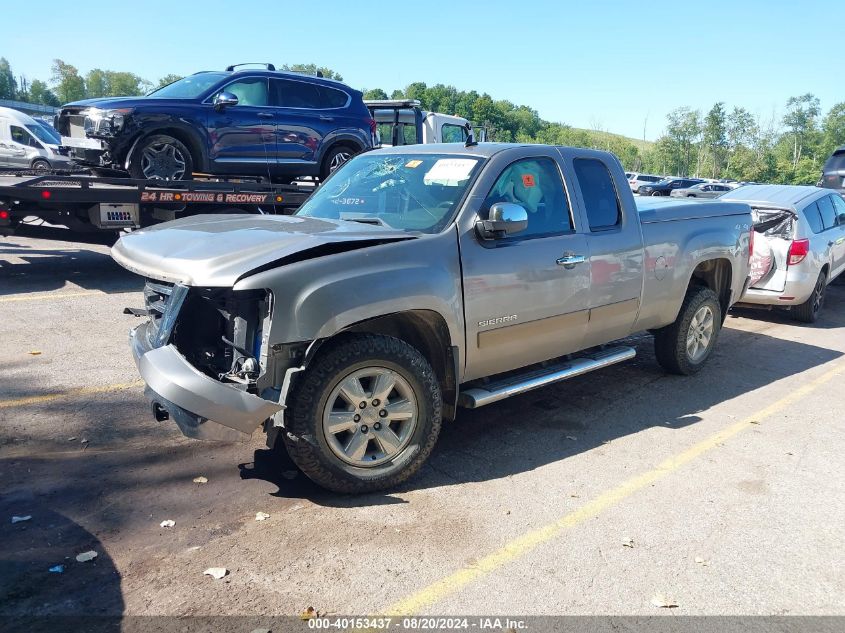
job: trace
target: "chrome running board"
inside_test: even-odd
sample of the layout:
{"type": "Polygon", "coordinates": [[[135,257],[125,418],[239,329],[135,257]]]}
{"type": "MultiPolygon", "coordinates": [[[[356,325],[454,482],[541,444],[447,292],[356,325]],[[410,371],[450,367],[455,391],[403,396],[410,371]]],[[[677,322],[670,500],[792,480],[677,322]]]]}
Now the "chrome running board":
{"type": "Polygon", "coordinates": [[[458,405],[467,408],[476,408],[502,400],[506,398],[600,369],[635,357],[636,353],[635,349],[630,347],[616,347],[593,352],[587,355],[538,369],[533,369],[520,375],[512,376],[468,389],[460,393],[458,405]]]}

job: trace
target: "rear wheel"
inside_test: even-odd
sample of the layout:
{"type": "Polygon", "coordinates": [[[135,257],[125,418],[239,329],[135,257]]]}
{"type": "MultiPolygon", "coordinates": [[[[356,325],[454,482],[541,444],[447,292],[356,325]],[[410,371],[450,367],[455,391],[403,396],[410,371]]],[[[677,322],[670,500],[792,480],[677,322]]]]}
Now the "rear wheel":
{"type": "Polygon", "coordinates": [[[326,178],[337,169],[351,158],[358,152],[353,149],[349,146],[343,145],[336,145],[329,150],[323,160],[320,173],[320,178],[324,180],[326,178]]]}
{"type": "Polygon", "coordinates": [[[816,322],[823,306],[827,282],[827,276],[823,270],[819,276],[816,284],[811,295],[806,302],[792,308],[792,315],[795,320],[806,323],[812,323],[816,322]]]}
{"type": "Polygon", "coordinates": [[[661,366],[672,374],[690,375],[699,371],[709,357],[716,343],[721,325],[721,308],[716,293],[709,288],[702,286],[695,286],[688,291],[675,323],[655,331],[654,340],[656,357],[661,366]]]}
{"type": "Polygon", "coordinates": [[[191,179],[193,170],[193,160],[189,151],[185,145],[177,139],[167,135],[154,135],[140,141],[132,156],[129,167],[129,172],[132,178],[170,181],[191,179]]]}
{"type": "Polygon", "coordinates": [[[396,486],[417,472],[429,455],[438,437],[441,425],[441,394],[439,384],[430,365],[420,352],[405,342],[389,336],[361,335],[343,339],[315,358],[292,394],[284,438],[290,457],[308,477],[324,488],[341,493],[366,493],[396,486]]]}

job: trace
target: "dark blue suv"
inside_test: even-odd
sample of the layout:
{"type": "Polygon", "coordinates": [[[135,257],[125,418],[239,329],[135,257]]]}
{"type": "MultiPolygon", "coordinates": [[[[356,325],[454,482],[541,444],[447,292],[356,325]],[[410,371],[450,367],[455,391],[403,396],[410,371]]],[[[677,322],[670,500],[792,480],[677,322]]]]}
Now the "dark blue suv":
{"type": "Polygon", "coordinates": [[[352,155],[373,147],[376,126],[360,92],[334,80],[291,72],[278,72],[269,63],[266,70],[235,70],[200,72],[170,84],[142,97],[88,99],[63,106],[57,118],[57,127],[78,162],[98,169],[126,171],[135,179],[189,180],[194,172],[218,175],[264,176],[278,182],[302,176],[324,177],[352,155]]]}

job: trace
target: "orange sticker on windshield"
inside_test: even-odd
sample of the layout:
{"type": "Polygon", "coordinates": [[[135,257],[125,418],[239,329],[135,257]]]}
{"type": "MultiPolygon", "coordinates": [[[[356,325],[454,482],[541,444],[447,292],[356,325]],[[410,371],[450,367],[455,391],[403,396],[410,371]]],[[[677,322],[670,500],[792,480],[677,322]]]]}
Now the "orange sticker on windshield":
{"type": "Polygon", "coordinates": [[[408,168],[415,168],[422,164],[422,160],[409,160],[411,161],[407,162],[405,166],[408,168]]]}
{"type": "Polygon", "coordinates": [[[535,186],[535,180],[533,175],[529,174],[523,174],[522,177],[522,182],[524,187],[529,188],[535,186]]]}

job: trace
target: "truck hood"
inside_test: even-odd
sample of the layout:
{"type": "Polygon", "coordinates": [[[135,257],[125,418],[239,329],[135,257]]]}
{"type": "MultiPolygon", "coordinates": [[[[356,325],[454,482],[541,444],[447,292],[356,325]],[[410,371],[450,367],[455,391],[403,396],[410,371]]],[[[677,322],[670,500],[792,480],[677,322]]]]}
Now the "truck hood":
{"type": "Polygon", "coordinates": [[[192,99],[175,99],[153,98],[141,96],[135,97],[110,97],[94,98],[77,101],[63,105],[62,110],[70,110],[77,111],[91,107],[103,109],[130,108],[166,103],[181,102],[195,102],[198,100],[192,99]]]}
{"type": "Polygon", "coordinates": [[[124,235],[111,250],[112,257],[122,266],[133,272],[150,278],[193,286],[212,287],[231,287],[240,279],[259,268],[347,251],[402,240],[416,239],[416,235],[404,231],[350,221],[328,220],[306,217],[258,215],[204,215],[180,219],[124,235]]]}

